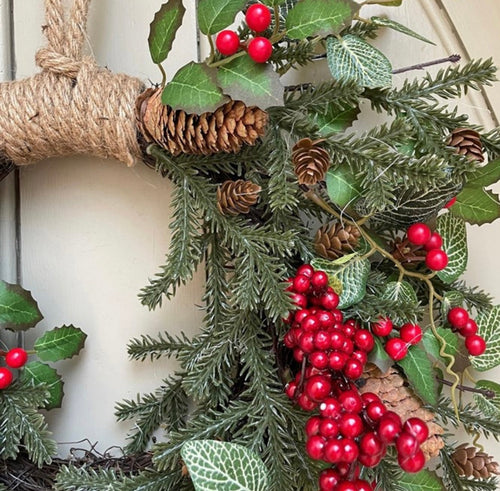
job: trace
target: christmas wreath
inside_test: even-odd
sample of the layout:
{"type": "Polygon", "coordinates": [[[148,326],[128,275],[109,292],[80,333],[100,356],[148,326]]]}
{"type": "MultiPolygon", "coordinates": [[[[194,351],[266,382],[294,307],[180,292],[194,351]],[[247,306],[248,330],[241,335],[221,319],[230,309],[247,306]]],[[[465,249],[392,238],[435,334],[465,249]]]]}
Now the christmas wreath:
{"type": "MultiPolygon", "coordinates": [[[[206,61],[186,63],[167,83],[161,64],[172,50],[185,13],[182,0],[168,0],[152,21],[149,42],[151,55],[164,74],[162,84],[145,90],[141,81],[99,68],[92,59],[81,56],[89,0],[76,0],[67,21],[61,1],[46,0],[48,46],[36,55],[42,72],[30,79],[0,85],[0,97],[12,109],[1,115],[0,159],[5,170],[50,156],[82,152],[117,158],[129,164],[140,158],[174,183],[172,238],[166,262],[139,295],[143,305],[156,309],[201,267],[206,271],[203,324],[199,336],[143,335],[131,340],[127,350],[134,361],[174,356],[181,365],[155,392],[116,404],[117,419],[134,423],[128,437],[127,460],[148,451],[142,467],[61,463],[53,487],[57,490],[318,490],[324,491],[409,490],[495,490],[498,465],[481,448],[478,438],[500,436],[500,384],[477,375],[500,365],[500,309],[488,294],[460,280],[467,266],[467,224],[482,225],[500,218],[499,198],[488,188],[500,180],[500,131],[478,127],[448,103],[495,80],[495,69],[490,59],[455,65],[458,55],[431,63],[451,63],[434,73],[393,86],[391,61],[370,43],[382,29],[392,29],[426,43],[427,38],[386,17],[362,18],[366,3],[397,7],[402,1],[369,0],[359,4],[351,0],[199,0],[198,27],[207,38],[211,50],[206,61]],[[326,61],[330,76],[296,85],[283,85],[283,75],[326,61]],[[354,126],[363,102],[391,121],[359,132],[354,126]],[[471,438],[459,445],[454,435],[460,427],[471,438]],[[159,427],[166,434],[147,451],[159,427]]],[[[57,406],[62,395],[59,376],[44,363],[77,354],[86,336],[71,325],[45,333],[33,346],[40,360],[26,363],[28,352],[15,346],[0,353],[0,414],[0,464],[5,470],[23,447],[37,467],[50,463],[56,450],[38,408],[57,406]]],[[[29,293],[5,283],[0,292],[2,329],[28,329],[41,318],[29,293]]]]}

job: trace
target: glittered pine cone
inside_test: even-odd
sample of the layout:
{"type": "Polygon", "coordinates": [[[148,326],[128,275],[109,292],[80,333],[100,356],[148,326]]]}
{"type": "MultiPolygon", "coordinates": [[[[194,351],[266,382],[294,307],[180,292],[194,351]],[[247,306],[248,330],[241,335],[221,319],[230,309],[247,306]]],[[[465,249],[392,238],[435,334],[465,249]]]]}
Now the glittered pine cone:
{"type": "Polygon", "coordinates": [[[314,243],[315,250],[319,256],[329,259],[334,260],[346,254],[352,253],[357,247],[361,234],[359,228],[352,225],[345,225],[340,222],[334,222],[332,223],[323,225],[317,232],[315,236],[314,243]]]}
{"type": "Polygon", "coordinates": [[[314,186],[317,182],[324,180],[330,164],[330,157],[327,151],[319,145],[322,140],[318,140],[314,141],[308,138],[303,138],[296,143],[292,150],[292,162],[294,166],[294,171],[300,185],[314,186]]]}
{"type": "Polygon", "coordinates": [[[430,411],[424,408],[421,402],[405,384],[404,380],[399,374],[397,370],[391,367],[386,373],[382,373],[374,364],[368,363],[365,368],[365,372],[363,376],[365,384],[360,390],[361,393],[370,392],[377,394],[389,410],[393,411],[399,415],[403,421],[413,417],[419,418],[426,422],[429,429],[429,438],[420,446],[427,460],[438,455],[440,451],[444,446],[444,442],[442,438],[444,431],[442,427],[435,423],[435,415],[430,411]]]}
{"type": "Polygon", "coordinates": [[[245,214],[249,213],[251,207],[256,204],[261,190],[260,186],[250,181],[246,181],[241,179],[236,181],[228,180],[221,184],[217,190],[217,205],[219,210],[222,214],[235,216],[241,214],[245,214]]]}
{"type": "Polygon", "coordinates": [[[497,462],[495,462],[491,456],[473,446],[469,446],[465,443],[457,447],[451,457],[459,475],[479,479],[485,479],[494,475],[500,475],[500,468],[497,462]]]}
{"type": "Polygon", "coordinates": [[[163,104],[161,100],[162,88],[154,89],[150,88],[143,92],[136,101],[136,113],[137,125],[147,143],[155,142],[175,156],[184,153],[188,154],[207,155],[223,152],[230,153],[237,153],[244,144],[253,146],[264,133],[268,118],[266,112],[254,106],[249,108],[241,101],[231,101],[221,106],[213,112],[207,112],[200,115],[194,114],[189,114],[182,110],[176,110],[163,104]]]}
{"type": "Polygon", "coordinates": [[[448,145],[456,148],[457,153],[461,155],[465,155],[472,160],[480,162],[484,162],[483,148],[479,133],[469,128],[457,128],[450,133],[448,140],[448,145]]]}

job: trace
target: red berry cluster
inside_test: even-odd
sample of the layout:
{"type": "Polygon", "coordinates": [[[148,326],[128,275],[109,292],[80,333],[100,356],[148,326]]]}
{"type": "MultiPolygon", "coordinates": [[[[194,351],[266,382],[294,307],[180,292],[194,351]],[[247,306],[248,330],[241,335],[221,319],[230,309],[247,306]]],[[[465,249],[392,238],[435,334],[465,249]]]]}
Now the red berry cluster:
{"type": "MultiPolygon", "coordinates": [[[[417,344],[422,340],[423,334],[421,327],[417,324],[411,323],[406,323],[400,327],[398,335],[388,340],[385,345],[385,350],[390,357],[395,361],[399,361],[407,356],[409,347],[417,344]]],[[[394,328],[392,321],[388,318],[381,318],[376,322],[372,323],[371,327],[374,334],[380,337],[385,337],[390,335],[394,328]]]]}
{"type": "MultiPolygon", "coordinates": [[[[259,3],[251,5],[247,10],[245,16],[246,23],[250,29],[256,33],[261,33],[270,27],[271,21],[271,13],[268,7],[259,3]]],[[[250,57],[257,63],[266,63],[271,56],[273,48],[270,40],[262,36],[256,36],[251,39],[246,46],[247,51],[250,57]]],[[[241,45],[239,36],[235,31],[227,29],[218,33],[216,40],[216,46],[219,52],[225,56],[230,56],[236,53],[241,45]]]]}
{"type": "Polygon", "coordinates": [[[449,310],[447,317],[448,321],[455,330],[465,338],[465,345],[470,355],[475,356],[482,355],[486,349],[486,343],[484,339],[477,334],[478,327],[475,321],[471,319],[468,312],[463,307],[454,307],[449,310]]]}
{"type": "Polygon", "coordinates": [[[408,228],[407,233],[408,240],[413,244],[417,246],[422,246],[427,252],[425,259],[425,262],[428,268],[434,271],[439,271],[444,269],[448,263],[448,257],[446,253],[442,248],[443,243],[442,238],[438,232],[432,232],[430,228],[424,223],[415,223],[408,228]]]}
{"type": "MultiPolygon", "coordinates": [[[[14,348],[5,353],[0,351],[1,356],[5,356],[5,362],[8,367],[15,369],[22,368],[20,367],[24,366],[28,358],[28,354],[24,349],[20,348],[14,348]]],[[[9,387],[13,380],[13,376],[12,372],[9,368],[5,367],[0,367],[0,389],[5,389],[9,387]]]]}

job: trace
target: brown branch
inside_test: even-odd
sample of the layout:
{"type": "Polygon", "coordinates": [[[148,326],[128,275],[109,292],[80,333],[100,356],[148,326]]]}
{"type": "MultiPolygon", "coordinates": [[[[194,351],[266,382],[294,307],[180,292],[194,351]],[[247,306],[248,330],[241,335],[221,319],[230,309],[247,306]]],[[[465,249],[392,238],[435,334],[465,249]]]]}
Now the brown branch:
{"type": "MultiPolygon", "coordinates": [[[[465,386],[460,384],[455,387],[460,391],[467,392],[476,393],[480,394],[489,399],[495,399],[496,395],[495,391],[488,389],[480,389],[472,387],[465,386]]],[[[453,386],[453,383],[439,377],[436,377],[436,380],[444,385],[453,386]]]]}
{"type": "Polygon", "coordinates": [[[427,67],[436,65],[450,62],[455,63],[461,60],[461,56],[457,54],[453,54],[448,57],[430,61],[401,68],[392,71],[393,74],[398,74],[406,72],[413,70],[421,70],[427,67]]]}

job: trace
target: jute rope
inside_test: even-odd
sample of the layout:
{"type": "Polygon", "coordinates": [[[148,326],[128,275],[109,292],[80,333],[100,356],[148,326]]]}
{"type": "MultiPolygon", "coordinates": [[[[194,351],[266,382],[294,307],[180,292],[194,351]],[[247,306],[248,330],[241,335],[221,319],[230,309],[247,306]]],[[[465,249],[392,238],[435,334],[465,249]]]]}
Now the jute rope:
{"type": "Polygon", "coordinates": [[[135,100],[144,88],[140,80],[126,75],[113,73],[98,66],[93,58],[82,55],[85,38],[88,11],[91,0],[75,0],[68,18],[65,17],[64,0],[45,0],[46,14],[46,25],[43,30],[49,44],[36,53],[36,62],[42,71],[28,79],[0,84],[0,156],[19,165],[29,164],[52,157],[76,154],[87,154],[103,158],[114,158],[131,166],[141,156],[135,121],[135,100]]]}

